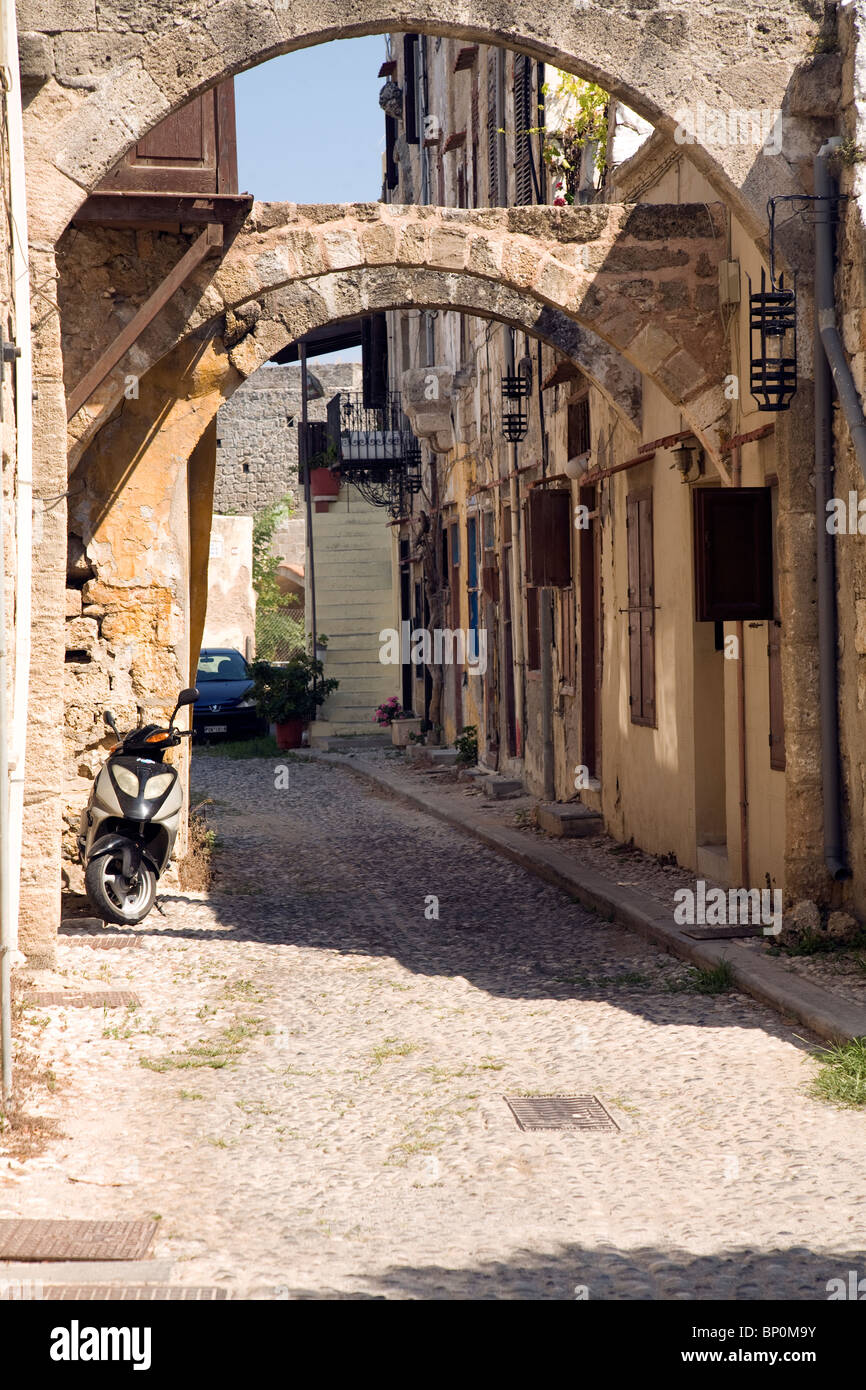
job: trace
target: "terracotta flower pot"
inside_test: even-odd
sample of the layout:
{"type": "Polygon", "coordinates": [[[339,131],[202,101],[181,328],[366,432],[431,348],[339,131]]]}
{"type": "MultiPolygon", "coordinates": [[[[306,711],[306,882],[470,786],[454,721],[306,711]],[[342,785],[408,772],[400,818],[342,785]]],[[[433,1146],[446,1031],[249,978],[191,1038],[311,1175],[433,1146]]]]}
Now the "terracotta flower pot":
{"type": "Polygon", "coordinates": [[[302,747],[302,737],[305,721],[301,719],[293,719],[275,723],[275,735],[278,748],[284,750],[302,747]]]}

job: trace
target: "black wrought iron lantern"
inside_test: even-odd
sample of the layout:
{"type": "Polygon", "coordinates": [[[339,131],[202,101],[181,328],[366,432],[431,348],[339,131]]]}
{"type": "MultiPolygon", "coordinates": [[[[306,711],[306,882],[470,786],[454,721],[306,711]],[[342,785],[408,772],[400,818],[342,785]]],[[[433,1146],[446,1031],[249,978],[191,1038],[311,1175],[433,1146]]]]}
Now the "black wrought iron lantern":
{"type": "Polygon", "coordinates": [[[785,287],[784,275],[780,275],[777,283],[762,270],[760,292],[752,291],[750,280],[750,336],[751,356],[750,389],[760,411],[778,411],[788,409],[797,389],[797,354],[796,287],[785,287]]]}
{"type": "Polygon", "coordinates": [[[509,374],[501,376],[501,388],[503,401],[519,401],[529,397],[531,386],[531,382],[525,374],[509,374]]]}
{"type": "Polygon", "coordinates": [[[502,427],[504,438],[511,443],[519,443],[526,437],[528,430],[528,415],[523,411],[519,409],[503,414],[502,427]]]}

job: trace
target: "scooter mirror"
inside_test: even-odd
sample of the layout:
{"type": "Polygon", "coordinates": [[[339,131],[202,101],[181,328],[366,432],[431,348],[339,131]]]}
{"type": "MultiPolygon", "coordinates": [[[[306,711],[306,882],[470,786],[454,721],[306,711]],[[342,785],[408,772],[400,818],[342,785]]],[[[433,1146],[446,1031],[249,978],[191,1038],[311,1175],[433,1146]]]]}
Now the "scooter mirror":
{"type": "Polygon", "coordinates": [[[199,697],[199,692],[197,688],[191,687],[181,691],[178,697],[177,708],[194,703],[199,697]]]}
{"type": "Polygon", "coordinates": [[[110,710],[106,710],[103,717],[106,724],[119,739],[120,736],[113,714],[110,710]]]}

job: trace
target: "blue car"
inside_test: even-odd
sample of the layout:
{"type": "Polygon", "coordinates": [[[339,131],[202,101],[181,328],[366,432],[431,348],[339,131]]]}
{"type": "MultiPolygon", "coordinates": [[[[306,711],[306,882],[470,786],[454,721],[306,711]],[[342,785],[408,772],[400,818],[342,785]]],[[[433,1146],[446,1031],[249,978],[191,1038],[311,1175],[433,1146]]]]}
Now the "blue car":
{"type": "Polygon", "coordinates": [[[193,713],[193,731],[195,740],[228,739],[240,739],[257,736],[267,732],[267,722],[258,715],[250,695],[252,680],[246,660],[238,650],[225,648],[201,649],[195,681],[199,694],[193,713]]]}

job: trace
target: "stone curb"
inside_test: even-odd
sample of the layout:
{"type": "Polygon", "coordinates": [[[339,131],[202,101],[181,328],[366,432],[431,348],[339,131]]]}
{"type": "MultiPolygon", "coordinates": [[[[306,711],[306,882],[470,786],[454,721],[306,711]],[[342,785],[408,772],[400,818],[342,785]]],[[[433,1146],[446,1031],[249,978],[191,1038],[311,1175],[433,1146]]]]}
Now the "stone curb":
{"type": "Polygon", "coordinates": [[[431,789],[415,793],[392,774],[345,755],[309,753],[310,758],[343,766],[366,782],[472,836],[557,887],[605,919],[619,923],[699,968],[711,968],[727,959],[739,989],[828,1041],[843,1041],[866,1036],[866,1009],[837,997],[819,985],[790,974],[773,961],[753,954],[736,940],[702,943],[683,934],[662,906],[632,890],[612,883],[610,879],[590,867],[576,864],[567,854],[547,843],[532,843],[518,831],[492,824],[478,812],[454,806],[449,798],[431,789]]]}

